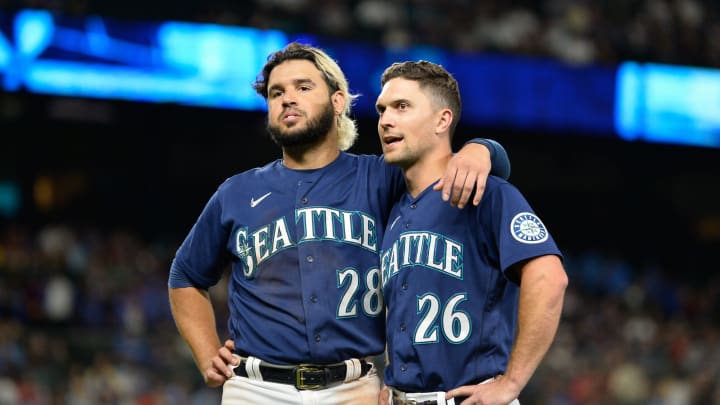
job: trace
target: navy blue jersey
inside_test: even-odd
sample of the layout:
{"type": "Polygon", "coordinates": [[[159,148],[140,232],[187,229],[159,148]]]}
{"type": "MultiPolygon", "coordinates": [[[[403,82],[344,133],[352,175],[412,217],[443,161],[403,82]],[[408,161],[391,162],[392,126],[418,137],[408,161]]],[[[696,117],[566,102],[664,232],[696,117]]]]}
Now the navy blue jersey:
{"type": "Polygon", "coordinates": [[[392,209],[382,243],[381,264],[384,297],[387,307],[387,328],[389,363],[385,370],[385,384],[407,392],[445,391],[462,385],[478,383],[504,372],[515,336],[519,287],[506,272],[514,264],[526,259],[549,254],[560,255],[558,248],[545,227],[518,190],[506,181],[490,175],[480,205],[457,209],[442,201],[440,195],[430,187],[415,198],[406,193],[392,209]]]}
{"type": "Polygon", "coordinates": [[[225,181],[211,198],[178,251],[172,265],[169,286],[175,288],[190,285],[205,289],[217,283],[229,260],[232,267],[229,286],[229,330],[238,352],[278,364],[329,363],[378,354],[384,350],[384,308],[381,292],[378,254],[387,217],[392,204],[406,190],[401,171],[384,163],[383,157],[342,153],[339,158],[323,169],[298,171],[286,168],[280,160],[234,176],[225,181]]]}

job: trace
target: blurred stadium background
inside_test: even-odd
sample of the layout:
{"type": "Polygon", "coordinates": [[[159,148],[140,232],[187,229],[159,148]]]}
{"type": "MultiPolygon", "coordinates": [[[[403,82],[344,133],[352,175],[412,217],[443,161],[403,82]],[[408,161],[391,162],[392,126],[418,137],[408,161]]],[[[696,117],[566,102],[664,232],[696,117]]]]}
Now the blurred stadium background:
{"type": "MultiPolygon", "coordinates": [[[[502,141],[512,159],[512,181],[524,192],[564,250],[570,281],[563,320],[554,346],[521,398],[522,404],[720,404],[720,98],[720,6],[713,0],[501,1],[258,0],[245,2],[4,0],[0,2],[0,364],[0,404],[218,404],[218,390],[206,389],[172,321],[167,302],[166,277],[174,252],[212,192],[228,176],[279,157],[279,151],[264,134],[264,112],[250,96],[237,100],[226,94],[194,99],[161,89],[152,79],[132,83],[125,74],[169,75],[205,68],[204,75],[181,75],[186,85],[216,74],[248,70],[250,77],[236,91],[246,93],[263,60],[242,55],[200,68],[182,52],[168,56],[159,33],[172,31],[182,49],[184,38],[225,28],[252,28],[250,35],[263,58],[276,42],[298,37],[327,47],[351,77],[351,88],[361,89],[363,103],[373,103],[378,72],[397,57],[438,59],[458,74],[466,105],[456,144],[478,135],[502,141]],[[176,59],[174,66],[159,65],[153,51],[176,59]],[[353,52],[364,56],[360,69],[350,57],[353,52]],[[108,90],[107,75],[122,83],[108,90]],[[107,51],[120,42],[126,47],[114,53],[107,51]],[[163,25],[169,21],[189,23],[180,27],[163,25]],[[486,77],[499,78],[496,87],[486,77]]],[[[357,111],[361,136],[354,153],[379,153],[373,113],[361,104],[357,111]]],[[[224,285],[213,290],[220,321],[224,319],[224,285]]],[[[201,61],[222,59],[221,51],[203,51],[201,61]]]]}

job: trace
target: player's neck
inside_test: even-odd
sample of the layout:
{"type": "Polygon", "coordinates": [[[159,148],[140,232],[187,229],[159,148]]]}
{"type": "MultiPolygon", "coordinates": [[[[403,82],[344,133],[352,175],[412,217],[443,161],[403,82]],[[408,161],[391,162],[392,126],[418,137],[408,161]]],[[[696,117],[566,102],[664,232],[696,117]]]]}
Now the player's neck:
{"type": "Polygon", "coordinates": [[[297,147],[283,147],[283,164],[290,169],[299,170],[308,170],[322,168],[333,162],[338,157],[340,152],[338,144],[338,137],[334,131],[319,143],[314,145],[297,147]]]}
{"type": "Polygon", "coordinates": [[[408,191],[413,197],[416,197],[431,185],[442,177],[445,171],[447,164],[452,157],[452,153],[444,153],[425,156],[416,162],[411,166],[403,170],[408,191]]]}

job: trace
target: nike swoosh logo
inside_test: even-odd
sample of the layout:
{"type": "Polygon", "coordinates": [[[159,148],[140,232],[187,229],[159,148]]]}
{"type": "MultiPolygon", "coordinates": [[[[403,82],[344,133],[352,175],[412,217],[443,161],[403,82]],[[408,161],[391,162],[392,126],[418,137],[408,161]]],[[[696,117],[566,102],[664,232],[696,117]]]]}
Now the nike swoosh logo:
{"type": "Polygon", "coordinates": [[[256,200],[253,198],[251,198],[250,204],[251,205],[249,206],[254,208],[256,206],[271,194],[273,192],[269,192],[267,193],[256,200]]]}

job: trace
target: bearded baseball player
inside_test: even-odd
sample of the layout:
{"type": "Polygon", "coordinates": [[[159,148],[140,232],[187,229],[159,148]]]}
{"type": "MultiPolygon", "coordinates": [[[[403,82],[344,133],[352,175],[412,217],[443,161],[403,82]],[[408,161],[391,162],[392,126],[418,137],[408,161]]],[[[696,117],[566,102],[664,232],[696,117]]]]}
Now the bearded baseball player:
{"type": "Polygon", "coordinates": [[[381,403],[390,399],[394,405],[450,403],[496,405],[516,404],[518,396],[551,344],[559,322],[567,277],[561,263],[561,254],[545,226],[519,191],[505,180],[490,175],[481,204],[458,210],[443,202],[432,190],[452,156],[451,136],[460,114],[461,103],[457,82],[441,65],[423,61],[392,64],[382,75],[382,91],[375,103],[379,114],[378,128],[386,163],[402,167],[408,190],[392,209],[382,242],[381,265],[384,298],[387,306],[387,343],[388,363],[385,369],[385,389],[381,403]]]}
{"type": "MultiPolygon", "coordinates": [[[[391,206],[406,190],[400,169],[385,164],[382,157],[346,153],[358,133],[350,116],[351,95],[345,77],[337,64],[321,49],[294,43],[270,56],[254,87],[268,101],[268,133],[282,149],[282,159],[228,178],[214,193],[176,253],[169,275],[169,295],[172,312],[180,333],[187,342],[206,384],[212,387],[223,385],[222,403],[229,404],[376,404],[381,382],[370,359],[385,351],[384,313],[378,252],[391,206]],[[221,346],[208,289],[219,281],[228,263],[231,267],[228,302],[230,338],[221,346]]],[[[449,206],[479,202],[492,161],[493,173],[509,174],[509,163],[502,147],[492,141],[478,140],[458,151],[436,192],[449,206]]]]}

